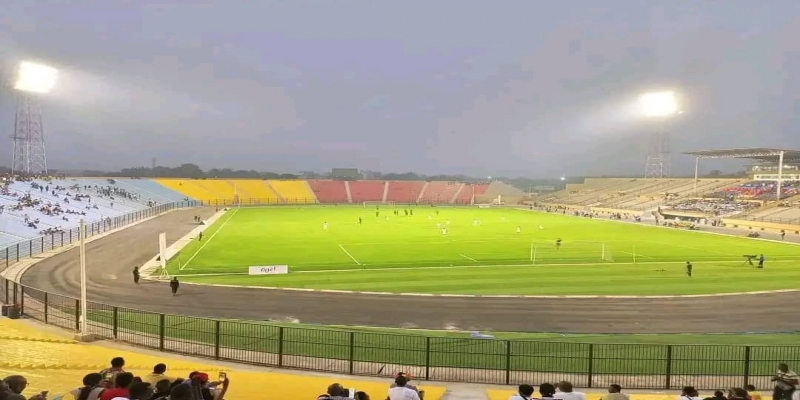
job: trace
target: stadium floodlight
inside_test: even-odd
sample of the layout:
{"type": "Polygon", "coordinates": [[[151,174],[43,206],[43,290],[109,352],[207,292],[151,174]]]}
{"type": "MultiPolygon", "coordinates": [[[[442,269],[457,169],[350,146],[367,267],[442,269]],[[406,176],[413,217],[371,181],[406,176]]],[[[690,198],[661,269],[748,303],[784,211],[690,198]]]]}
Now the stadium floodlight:
{"type": "Polygon", "coordinates": [[[16,83],[14,85],[14,89],[25,92],[44,94],[50,92],[56,84],[58,74],[58,70],[52,67],[41,64],[24,61],[19,65],[16,83]]]}
{"type": "Polygon", "coordinates": [[[678,106],[675,94],[671,91],[667,91],[663,92],[659,92],[647,93],[640,96],[640,102],[643,114],[647,117],[666,117],[678,113],[678,106]]]}
{"type": "Polygon", "coordinates": [[[560,179],[562,181],[566,181],[566,176],[561,176],[560,179]]]}

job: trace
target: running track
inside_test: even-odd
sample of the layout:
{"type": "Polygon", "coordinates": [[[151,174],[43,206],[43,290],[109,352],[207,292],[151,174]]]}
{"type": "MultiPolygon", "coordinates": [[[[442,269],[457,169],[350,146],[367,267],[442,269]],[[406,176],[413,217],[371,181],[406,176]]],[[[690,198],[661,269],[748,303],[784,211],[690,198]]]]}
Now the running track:
{"type": "MultiPolygon", "coordinates": [[[[157,235],[166,231],[169,245],[193,229],[192,216],[199,215],[206,218],[214,213],[213,209],[189,209],[172,212],[87,244],[87,264],[90,301],[156,312],[207,317],[252,319],[256,320],[293,319],[308,323],[437,329],[452,327],[465,330],[528,331],[583,333],[747,332],[800,330],[800,319],[795,316],[800,293],[795,292],[719,297],[629,299],[594,298],[586,299],[552,298],[543,299],[431,297],[329,293],[217,287],[183,284],[179,296],[171,297],[167,283],[132,284],[131,268],[145,263],[158,252],[157,235]]],[[[41,290],[79,297],[78,248],[38,262],[23,276],[22,283],[41,290]]]]}

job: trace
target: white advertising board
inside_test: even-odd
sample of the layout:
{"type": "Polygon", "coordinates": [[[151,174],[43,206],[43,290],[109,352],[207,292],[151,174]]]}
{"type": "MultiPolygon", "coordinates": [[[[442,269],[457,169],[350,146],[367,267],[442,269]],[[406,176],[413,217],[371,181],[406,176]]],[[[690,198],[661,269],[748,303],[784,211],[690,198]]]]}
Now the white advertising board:
{"type": "Polygon", "coordinates": [[[250,266],[248,272],[249,275],[260,275],[283,274],[288,274],[288,265],[275,265],[271,266],[250,266]]]}

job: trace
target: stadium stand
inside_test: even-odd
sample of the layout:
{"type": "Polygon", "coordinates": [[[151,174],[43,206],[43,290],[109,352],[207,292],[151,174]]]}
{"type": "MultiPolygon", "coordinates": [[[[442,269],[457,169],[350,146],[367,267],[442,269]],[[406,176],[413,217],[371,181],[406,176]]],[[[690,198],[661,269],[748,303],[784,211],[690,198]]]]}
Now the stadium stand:
{"type": "Polygon", "coordinates": [[[757,202],[741,200],[713,199],[691,199],[683,200],[671,206],[672,209],[679,211],[694,212],[712,216],[727,217],[734,216],[759,207],[761,203],[757,202]]]}
{"type": "MultiPolygon", "coordinates": [[[[189,198],[206,201],[219,199],[223,197],[210,191],[204,187],[197,184],[198,180],[182,179],[155,179],[156,182],[172,190],[180,193],[189,198]]],[[[231,195],[229,198],[233,197],[231,186],[231,195]]]]}
{"type": "Polygon", "coordinates": [[[385,184],[385,181],[367,180],[360,181],[350,181],[349,184],[353,203],[360,203],[366,201],[382,201],[385,184]]]}
{"type": "Polygon", "coordinates": [[[308,182],[301,180],[269,180],[268,182],[271,186],[284,201],[288,203],[316,203],[317,199],[308,182]]]}
{"type": "Polygon", "coordinates": [[[199,183],[207,187],[212,184],[219,188],[221,193],[227,187],[217,182],[223,182],[231,187],[234,191],[233,193],[225,192],[230,196],[224,198],[232,198],[237,195],[242,203],[246,204],[250,203],[277,202],[279,197],[266,181],[262,180],[234,180],[224,181],[204,180],[199,183]]]}
{"type": "MultiPolygon", "coordinates": [[[[631,400],[676,400],[674,399],[685,396],[678,396],[674,394],[660,393],[655,393],[653,394],[636,392],[634,393],[626,393],[626,396],[631,400]]],[[[517,393],[517,391],[512,389],[489,389],[486,393],[488,400],[504,400],[519,398],[522,398],[518,396],[514,397],[517,393]]],[[[579,397],[587,400],[600,400],[604,396],[608,396],[608,393],[604,393],[595,389],[595,391],[585,393],[585,397],[579,397]]],[[[713,393],[705,393],[705,395],[699,398],[706,398],[711,397],[713,393]]],[[[533,398],[539,398],[538,393],[534,393],[533,398]]],[[[563,394],[557,394],[556,398],[562,398],[563,394]]],[[[567,398],[576,398],[571,396],[567,398]]]]}
{"type": "Polygon", "coordinates": [[[416,203],[425,185],[425,182],[417,181],[390,181],[386,198],[387,201],[391,201],[403,203],[416,203]]]}
{"type": "Polygon", "coordinates": [[[348,199],[347,192],[343,181],[325,180],[309,180],[308,183],[320,203],[347,203],[348,199]]]}
{"type": "Polygon", "coordinates": [[[489,184],[465,184],[458,193],[453,203],[460,204],[467,204],[471,203],[473,199],[473,195],[477,196],[485,194],[488,188],[489,184]]]}
{"type": "Polygon", "coordinates": [[[693,179],[650,179],[628,178],[586,178],[583,184],[568,184],[566,189],[543,197],[540,201],[544,203],[574,205],[581,205],[636,210],[652,208],[665,203],[669,200],[697,195],[702,196],[728,186],[738,184],[742,180],[730,179],[716,179],[700,180],[697,185],[696,193],[693,179]]]}
{"type": "Polygon", "coordinates": [[[429,182],[424,191],[422,192],[420,200],[421,203],[428,203],[447,204],[451,203],[454,197],[462,186],[462,184],[458,182],[436,181],[434,182],[429,182]]]}
{"type": "Polygon", "coordinates": [[[113,178],[115,185],[132,192],[139,193],[147,200],[151,200],[160,203],[166,203],[186,200],[188,196],[164,186],[155,181],[147,179],[113,178]]]}
{"type": "MultiPolygon", "coordinates": [[[[120,356],[124,361],[124,371],[147,380],[155,365],[162,363],[167,365],[166,377],[170,380],[185,379],[191,372],[200,371],[208,375],[211,380],[216,380],[219,371],[225,371],[231,382],[225,398],[230,400],[263,398],[265,387],[271,392],[290,399],[316,399],[332,383],[337,382],[347,387],[354,387],[376,399],[384,399],[390,382],[331,378],[318,376],[256,371],[231,369],[203,362],[174,357],[162,353],[151,355],[138,351],[125,351],[102,345],[80,344],[69,338],[37,329],[37,325],[1,318],[0,323],[0,351],[3,355],[0,367],[5,376],[20,375],[27,378],[28,385],[22,393],[27,398],[47,390],[51,398],[74,399],[74,395],[69,392],[82,386],[83,377],[89,373],[96,373],[109,367],[109,360],[120,356]]],[[[425,399],[438,400],[444,395],[446,387],[423,385],[419,388],[426,391],[425,399]]]]}

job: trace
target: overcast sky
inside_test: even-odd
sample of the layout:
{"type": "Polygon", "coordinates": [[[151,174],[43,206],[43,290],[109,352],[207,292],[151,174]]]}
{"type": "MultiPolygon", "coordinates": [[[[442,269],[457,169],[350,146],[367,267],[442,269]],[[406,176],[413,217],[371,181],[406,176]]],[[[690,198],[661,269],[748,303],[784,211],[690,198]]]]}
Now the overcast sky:
{"type": "MultiPolygon", "coordinates": [[[[152,156],[163,166],[192,161],[205,168],[223,166],[281,172],[351,167],[374,170],[541,177],[588,174],[643,173],[647,134],[661,126],[672,133],[673,151],[754,146],[800,148],[800,1],[519,0],[327,1],[278,0],[136,1],[0,0],[0,58],[6,67],[23,58],[51,63],[62,71],[56,92],[42,101],[50,167],[110,169],[149,164],[152,156]],[[639,92],[673,88],[683,97],[682,114],[661,125],[641,119],[634,108],[639,92]]],[[[1,164],[10,165],[14,101],[6,92],[0,103],[1,164]]],[[[673,170],[693,171],[693,160],[674,156],[673,170]]]]}

